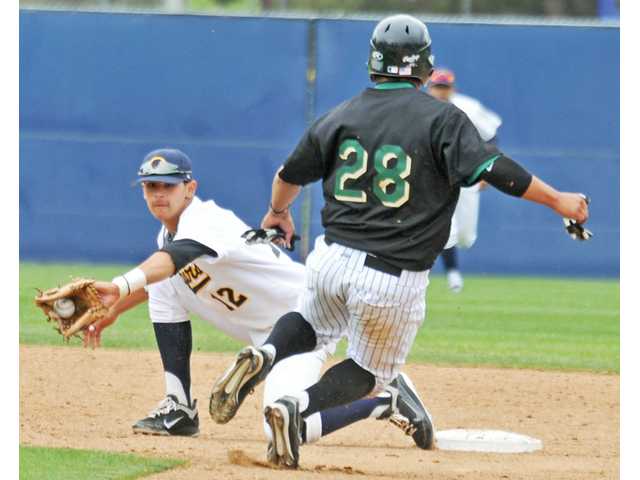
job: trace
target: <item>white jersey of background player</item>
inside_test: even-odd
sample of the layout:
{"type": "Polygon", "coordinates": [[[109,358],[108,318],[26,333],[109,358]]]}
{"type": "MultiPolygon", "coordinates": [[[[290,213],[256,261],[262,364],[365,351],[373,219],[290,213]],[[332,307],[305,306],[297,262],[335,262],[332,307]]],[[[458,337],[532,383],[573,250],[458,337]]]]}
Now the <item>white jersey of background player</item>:
{"type": "MultiPolygon", "coordinates": [[[[109,284],[97,282],[98,290],[109,300],[109,291],[119,298],[110,308],[110,314],[85,333],[85,344],[99,345],[101,331],[116,320],[119,314],[148,299],[149,310],[165,372],[166,397],[154,411],[133,425],[134,433],[195,436],[199,431],[199,421],[195,400],[191,399],[190,358],[192,341],[189,314],[193,313],[235,339],[257,345],[265,341],[277,319],[297,306],[299,296],[305,285],[305,268],[273,245],[247,245],[240,236],[250,228],[231,211],[220,207],[213,200],[203,201],[195,195],[197,183],[191,176],[191,161],[183,152],[173,149],[154,150],[146,156],[138,174],[149,210],[163,225],[157,237],[158,251],[136,268],[109,284]]],[[[397,390],[392,389],[379,398],[355,402],[344,409],[318,413],[306,422],[305,441],[311,441],[363,418],[388,418],[414,436],[416,442],[415,432],[421,427],[407,412],[397,390]]],[[[328,356],[335,349],[334,345],[291,358],[272,370],[266,380],[264,394],[265,405],[288,393],[310,386],[319,378],[321,369],[328,356]]]]}
{"type": "MultiPolygon", "coordinates": [[[[502,123],[500,116],[487,108],[474,98],[458,93],[455,89],[455,77],[452,71],[444,69],[435,69],[429,80],[428,87],[429,93],[440,100],[450,102],[464,112],[476,128],[482,139],[486,142],[495,141],[498,129],[502,123]]],[[[451,235],[457,239],[457,246],[463,248],[469,248],[476,242],[479,211],[479,192],[484,186],[483,181],[469,188],[462,188],[452,221],[452,231],[451,235]]],[[[450,248],[448,244],[442,254],[449,285],[452,291],[457,292],[461,291],[463,287],[463,280],[459,268],[455,246],[450,248]]]]}

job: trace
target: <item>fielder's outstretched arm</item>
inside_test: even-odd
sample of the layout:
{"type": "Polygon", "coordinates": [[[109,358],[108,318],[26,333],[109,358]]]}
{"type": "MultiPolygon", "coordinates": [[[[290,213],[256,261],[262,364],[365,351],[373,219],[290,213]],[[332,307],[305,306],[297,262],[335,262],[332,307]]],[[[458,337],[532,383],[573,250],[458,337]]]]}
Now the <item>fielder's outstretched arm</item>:
{"type": "Polygon", "coordinates": [[[170,243],[160,250],[154,253],[137,267],[122,275],[115,277],[111,283],[105,282],[96,282],[95,286],[101,296],[104,305],[110,307],[117,301],[125,298],[143,289],[146,285],[155,283],[173,276],[176,272],[195,259],[203,255],[216,257],[217,253],[210,248],[198,242],[188,239],[181,239],[170,243]]]}
{"type": "Polygon", "coordinates": [[[115,304],[111,306],[109,313],[110,315],[112,314],[116,317],[122,314],[144,302],[148,300],[148,295],[146,289],[141,289],[128,296],[119,299],[115,304]]]}
{"type": "Polygon", "coordinates": [[[110,307],[108,315],[98,322],[90,329],[85,332],[84,342],[85,346],[96,347],[100,345],[100,338],[102,330],[114,323],[121,314],[147,300],[148,296],[144,286],[161,281],[173,275],[180,269],[198,257],[204,255],[217,256],[215,251],[195,241],[188,239],[182,239],[171,243],[153,254],[137,267],[126,273],[113,279],[112,283],[104,282],[96,282],[95,285],[105,305],[110,307]]]}
{"type": "Polygon", "coordinates": [[[169,254],[162,251],[157,251],[137,267],[121,275],[114,277],[111,282],[95,282],[94,286],[100,295],[103,304],[110,308],[120,300],[125,299],[141,290],[148,284],[157,282],[169,277],[175,271],[175,267],[169,254]]]}

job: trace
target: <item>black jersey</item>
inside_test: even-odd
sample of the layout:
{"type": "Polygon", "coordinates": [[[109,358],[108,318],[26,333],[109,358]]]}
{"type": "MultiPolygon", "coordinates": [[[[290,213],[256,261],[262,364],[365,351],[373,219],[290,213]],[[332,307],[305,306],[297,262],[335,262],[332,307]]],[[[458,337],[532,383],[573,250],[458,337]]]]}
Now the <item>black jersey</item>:
{"type": "Polygon", "coordinates": [[[417,271],[430,268],[445,245],[450,233],[451,220],[459,195],[460,187],[475,184],[480,173],[501,154],[496,147],[483,142],[476,129],[464,113],[452,104],[439,101],[408,83],[383,83],[341,104],[313,123],[286,162],[279,176],[286,182],[301,185],[323,178],[323,192],[326,203],[321,213],[327,240],[373,254],[400,268],[417,271]]]}

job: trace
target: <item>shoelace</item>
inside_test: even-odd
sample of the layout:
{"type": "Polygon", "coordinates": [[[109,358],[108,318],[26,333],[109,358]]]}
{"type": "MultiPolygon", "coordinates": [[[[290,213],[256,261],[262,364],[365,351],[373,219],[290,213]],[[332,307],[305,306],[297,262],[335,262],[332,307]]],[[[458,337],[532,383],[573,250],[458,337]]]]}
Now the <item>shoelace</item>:
{"type": "Polygon", "coordinates": [[[158,405],[155,410],[153,410],[149,413],[149,417],[155,417],[167,414],[177,409],[177,404],[171,397],[167,397],[161,401],[158,405]]]}
{"type": "Polygon", "coordinates": [[[389,419],[390,422],[398,427],[406,433],[404,434],[411,436],[417,431],[417,427],[410,422],[408,418],[398,413],[393,413],[389,419]]]}

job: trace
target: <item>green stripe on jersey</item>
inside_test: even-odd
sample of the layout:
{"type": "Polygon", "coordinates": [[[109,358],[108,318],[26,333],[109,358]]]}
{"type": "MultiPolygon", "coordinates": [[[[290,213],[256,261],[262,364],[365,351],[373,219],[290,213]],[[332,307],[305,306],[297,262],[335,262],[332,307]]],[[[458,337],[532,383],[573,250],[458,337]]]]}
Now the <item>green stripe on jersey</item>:
{"type": "Polygon", "coordinates": [[[407,88],[415,88],[414,84],[410,82],[385,82],[383,83],[379,83],[373,88],[380,90],[387,90],[407,88]]]}
{"type": "Polygon", "coordinates": [[[495,155],[484,162],[479,166],[475,170],[471,176],[464,182],[465,186],[471,186],[475,183],[483,171],[492,166],[495,161],[502,155],[499,154],[495,155]]]}

